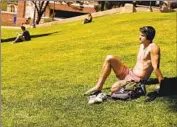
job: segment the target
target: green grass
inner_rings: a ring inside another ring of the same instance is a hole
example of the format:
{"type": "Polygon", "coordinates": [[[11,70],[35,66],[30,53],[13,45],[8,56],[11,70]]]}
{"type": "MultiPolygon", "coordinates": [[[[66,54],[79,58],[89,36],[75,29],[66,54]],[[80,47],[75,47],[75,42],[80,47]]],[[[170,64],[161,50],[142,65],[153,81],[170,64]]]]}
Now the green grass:
{"type": "MultiPolygon", "coordinates": [[[[1,92],[2,96],[2,126],[5,127],[177,127],[177,110],[176,99],[172,98],[164,97],[157,98],[153,103],[144,103],[145,96],[135,100],[126,102],[118,101],[108,101],[98,105],[88,105],[88,100],[82,94],[95,84],[97,80],[103,63],[106,56],[110,54],[118,56],[122,59],[122,61],[130,67],[134,66],[139,45],[138,41],[139,35],[139,27],[146,25],[150,25],[154,26],[157,32],[154,40],[161,48],[161,68],[162,72],[165,77],[176,77],[176,13],[137,13],[133,14],[120,14],[94,18],[92,23],[83,25],[80,21],[65,24],[55,25],[47,27],[33,29],[29,29],[32,35],[50,33],[54,33],[47,36],[32,38],[32,41],[12,45],[9,41],[2,43],[2,88],[1,92]]],[[[2,39],[15,37],[18,30],[6,29],[2,29],[2,39]]],[[[112,72],[105,84],[104,88],[109,87],[117,80],[112,72]]],[[[155,86],[148,86],[146,90],[152,91],[155,86]]],[[[104,92],[109,93],[109,90],[104,90],[104,92]]],[[[155,77],[154,72],[151,77],[155,77]]]]}

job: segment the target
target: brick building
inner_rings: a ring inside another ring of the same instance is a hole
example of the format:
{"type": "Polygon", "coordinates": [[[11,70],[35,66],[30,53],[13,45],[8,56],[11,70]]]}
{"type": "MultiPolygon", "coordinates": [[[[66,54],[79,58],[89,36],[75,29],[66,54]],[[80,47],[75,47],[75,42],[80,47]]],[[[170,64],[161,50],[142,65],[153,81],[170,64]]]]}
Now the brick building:
{"type": "MultiPolygon", "coordinates": [[[[23,23],[26,23],[27,19],[31,19],[30,20],[28,23],[32,25],[33,24],[34,14],[35,9],[34,4],[30,1],[20,1],[16,2],[12,2],[8,3],[7,8],[7,12],[2,12],[1,16],[2,22],[1,26],[2,25],[7,26],[19,26],[23,23]]],[[[50,1],[50,2],[42,18],[49,18],[53,16],[54,15],[56,19],[65,18],[82,15],[88,13],[96,12],[95,8],[96,2],[86,2],[82,5],[78,4],[74,3],[76,4],[67,5],[69,4],[62,2],[58,2],[50,1]]],[[[44,20],[41,20],[41,24],[43,21],[44,20]]]]}
{"type": "MultiPolygon", "coordinates": [[[[60,19],[73,17],[82,15],[84,14],[96,12],[96,9],[94,9],[98,6],[98,2],[90,1],[84,1],[84,4],[74,3],[69,4],[64,2],[58,1],[50,1],[50,2],[44,14],[43,15],[40,23],[42,23],[47,19],[55,18],[55,20],[59,20],[60,19]]],[[[1,25],[6,26],[19,26],[23,24],[21,23],[27,23],[31,25],[33,24],[33,20],[35,16],[34,17],[35,12],[35,8],[34,4],[30,1],[19,1],[15,2],[8,2],[7,9],[6,13],[2,11],[1,16],[1,25]],[[27,21],[27,19],[31,19],[27,21]]],[[[176,2],[172,2],[166,1],[166,2],[168,6],[162,8],[162,12],[168,12],[168,11],[172,4],[176,6],[176,2]]]]}

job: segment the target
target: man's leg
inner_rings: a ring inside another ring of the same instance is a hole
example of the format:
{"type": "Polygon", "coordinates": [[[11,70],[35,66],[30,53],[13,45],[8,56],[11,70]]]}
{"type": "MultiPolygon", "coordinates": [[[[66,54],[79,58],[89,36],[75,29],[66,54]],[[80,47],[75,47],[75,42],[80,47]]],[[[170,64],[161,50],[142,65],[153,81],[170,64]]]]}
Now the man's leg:
{"type": "Polygon", "coordinates": [[[106,58],[102,68],[101,74],[97,83],[94,87],[87,91],[86,94],[94,91],[102,90],[104,82],[105,82],[107,78],[110,74],[111,72],[111,67],[118,78],[124,66],[118,58],[114,56],[110,55],[109,54],[106,58]]]}
{"type": "Polygon", "coordinates": [[[20,34],[19,34],[16,39],[15,39],[13,43],[15,43],[20,42],[24,40],[23,36],[20,34]]]}
{"type": "Polygon", "coordinates": [[[87,19],[84,19],[83,24],[87,23],[87,19]]]}
{"type": "Polygon", "coordinates": [[[120,80],[116,82],[112,85],[111,90],[112,93],[120,89],[120,87],[126,84],[127,83],[126,80],[120,80]]]}

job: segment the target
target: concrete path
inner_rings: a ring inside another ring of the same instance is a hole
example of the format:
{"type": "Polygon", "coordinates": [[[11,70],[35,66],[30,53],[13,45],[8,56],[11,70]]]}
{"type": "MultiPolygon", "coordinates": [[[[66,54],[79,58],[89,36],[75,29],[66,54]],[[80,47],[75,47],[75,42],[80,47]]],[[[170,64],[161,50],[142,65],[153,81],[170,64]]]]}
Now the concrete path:
{"type": "MultiPolygon", "coordinates": [[[[85,15],[80,16],[64,19],[60,19],[59,21],[55,21],[42,24],[37,25],[37,27],[50,26],[56,24],[60,24],[72,22],[77,21],[81,21],[81,22],[86,18],[87,14],[85,15]]],[[[121,13],[121,9],[123,8],[114,8],[116,9],[106,10],[108,11],[103,11],[92,13],[92,16],[93,18],[102,16],[114,14],[121,13]]]]}
{"type": "MultiPolygon", "coordinates": [[[[119,7],[121,8],[116,8],[104,11],[103,11],[92,13],[93,18],[95,17],[99,17],[109,15],[116,14],[129,13],[133,13],[132,7],[128,8],[126,8],[126,10],[128,10],[129,11],[125,11],[125,8],[126,7],[119,7]]],[[[86,17],[88,15],[81,15],[83,16],[79,16],[65,19],[60,19],[59,21],[55,21],[42,24],[37,25],[37,27],[50,26],[56,24],[61,24],[71,22],[77,21],[81,21],[82,24],[82,22],[86,17]]],[[[136,12],[149,12],[149,8],[148,10],[149,7],[145,6],[140,6],[136,7],[136,12]]],[[[152,8],[154,11],[155,12],[160,12],[158,7],[152,7],[152,8]]],[[[133,5],[131,4],[126,4],[131,6],[133,5]]]]}

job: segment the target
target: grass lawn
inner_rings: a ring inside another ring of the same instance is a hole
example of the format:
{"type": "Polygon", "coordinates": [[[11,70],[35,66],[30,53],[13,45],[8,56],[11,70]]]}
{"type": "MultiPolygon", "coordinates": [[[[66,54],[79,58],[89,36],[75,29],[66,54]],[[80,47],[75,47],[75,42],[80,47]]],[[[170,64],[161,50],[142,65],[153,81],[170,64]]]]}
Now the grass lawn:
{"type": "MultiPolygon", "coordinates": [[[[139,27],[146,25],[151,25],[155,27],[156,31],[156,36],[154,41],[161,47],[161,68],[162,72],[165,77],[172,77],[176,76],[176,27],[176,13],[135,13],[131,14],[118,14],[96,18],[94,18],[92,23],[83,25],[80,21],[64,24],[55,25],[47,27],[33,29],[29,29],[32,35],[46,34],[51,33],[47,36],[41,36],[35,37],[29,42],[19,43],[14,45],[9,42],[5,42],[1,44],[2,60],[2,83],[1,87],[2,107],[2,111],[1,118],[3,127],[177,127],[177,98],[163,97],[157,98],[153,103],[144,103],[145,96],[132,101],[122,102],[124,101],[109,101],[96,105],[88,105],[88,99],[83,94],[85,91],[94,86],[99,76],[105,57],[110,54],[115,55],[120,57],[124,63],[130,67],[134,66],[139,45],[138,39],[139,37],[139,27]]],[[[1,31],[2,39],[15,37],[20,30],[2,28],[1,31]]],[[[104,88],[110,87],[117,79],[112,72],[105,84],[104,88]]],[[[152,85],[147,87],[148,92],[153,90],[156,86],[152,85]]],[[[104,89],[104,92],[109,93],[109,89],[104,89]]],[[[154,72],[151,77],[155,77],[154,72]]]]}

